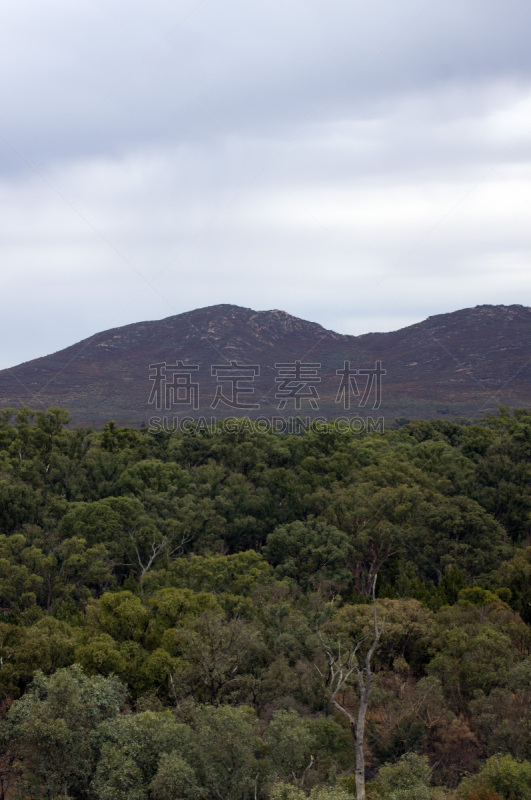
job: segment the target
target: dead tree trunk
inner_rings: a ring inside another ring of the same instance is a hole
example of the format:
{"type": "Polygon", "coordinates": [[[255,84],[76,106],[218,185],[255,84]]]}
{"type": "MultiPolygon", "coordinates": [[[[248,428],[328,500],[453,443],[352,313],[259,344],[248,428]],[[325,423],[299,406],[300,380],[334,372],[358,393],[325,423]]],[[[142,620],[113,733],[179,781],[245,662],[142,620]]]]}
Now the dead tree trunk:
{"type": "Polygon", "coordinates": [[[366,800],[364,744],[366,715],[369,703],[373,677],[371,661],[382,634],[384,626],[384,621],[378,626],[375,596],[376,575],[373,581],[372,590],[374,629],[373,640],[362,661],[358,660],[358,652],[367,637],[354,641],[346,654],[342,649],[340,641],[335,647],[320,637],[328,660],[329,670],[326,680],[330,701],[334,707],[348,719],[355,746],[355,779],[357,800],[366,800]],[[343,694],[349,679],[354,673],[357,677],[359,700],[357,714],[353,715],[346,707],[344,703],[343,694]]]}

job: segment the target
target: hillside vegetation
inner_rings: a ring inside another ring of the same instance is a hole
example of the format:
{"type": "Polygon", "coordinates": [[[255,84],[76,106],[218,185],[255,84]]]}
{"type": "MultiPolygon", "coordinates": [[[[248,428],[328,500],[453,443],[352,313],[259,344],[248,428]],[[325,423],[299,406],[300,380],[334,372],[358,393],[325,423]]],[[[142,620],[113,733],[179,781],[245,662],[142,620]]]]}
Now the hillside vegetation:
{"type": "MultiPolygon", "coordinates": [[[[376,574],[376,616],[384,628],[372,659],[373,679],[364,740],[368,800],[530,800],[531,788],[531,412],[503,409],[476,425],[442,420],[410,422],[392,431],[362,435],[329,430],[296,436],[256,431],[242,420],[233,428],[195,429],[173,434],[106,425],[102,431],[67,427],[68,413],[60,408],[38,411],[0,412],[0,799],[39,797],[45,800],[298,800],[347,800],[355,795],[355,742],[346,716],[333,704],[329,670],[357,643],[361,664],[371,643],[376,574]]],[[[360,690],[354,672],[336,699],[347,712],[356,715],[360,690]]]]}
{"type": "Polygon", "coordinates": [[[279,417],[279,410],[327,418],[372,414],[377,417],[450,418],[463,415],[474,418],[495,410],[499,401],[512,408],[531,407],[531,374],[528,368],[531,339],[531,308],[520,305],[483,305],[438,315],[393,332],[344,335],[278,310],[262,311],[222,303],[159,320],[135,323],[98,333],[60,351],[0,371],[0,409],[20,405],[23,397],[39,397],[40,406],[67,406],[75,423],[101,428],[110,419],[135,428],[161,414],[212,418],[213,412],[230,416],[236,407],[254,417],[279,417]],[[293,395],[282,405],[287,393],[275,379],[292,374],[297,360],[304,365],[302,404],[296,405],[293,395]],[[194,386],[194,402],[184,389],[178,403],[172,385],[180,368],[194,386]],[[228,385],[221,380],[223,374],[241,375],[240,387],[248,389],[232,395],[228,385]],[[351,391],[341,394],[341,372],[353,369],[351,391]],[[365,370],[376,370],[378,363],[383,370],[381,392],[365,370]],[[216,401],[220,387],[231,402],[216,401]],[[240,367],[227,370],[232,362],[240,367]]]}

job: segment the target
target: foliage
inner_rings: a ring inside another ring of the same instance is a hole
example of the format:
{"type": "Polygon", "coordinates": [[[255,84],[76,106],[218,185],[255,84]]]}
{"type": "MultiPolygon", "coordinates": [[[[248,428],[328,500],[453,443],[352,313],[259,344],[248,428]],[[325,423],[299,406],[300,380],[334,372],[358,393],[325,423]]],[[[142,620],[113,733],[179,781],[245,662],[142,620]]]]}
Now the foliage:
{"type": "Polygon", "coordinates": [[[38,672],[26,695],[12,707],[9,717],[12,728],[12,736],[22,760],[22,785],[29,794],[37,791],[42,798],[53,798],[58,794],[82,797],[87,795],[96,761],[96,753],[93,746],[92,735],[96,726],[107,718],[116,716],[126,698],[125,687],[114,678],[86,677],[77,665],[64,669],[59,669],[50,677],[38,672]]]}
{"type": "MultiPolygon", "coordinates": [[[[166,434],[108,425],[101,431],[69,427],[67,411],[53,407],[45,412],[23,408],[0,415],[0,796],[113,800],[123,797],[147,800],[269,800],[334,800],[354,795],[355,745],[346,715],[333,711],[327,691],[330,663],[325,656],[357,642],[360,665],[371,647],[373,627],[371,593],[377,573],[376,610],[385,627],[372,659],[374,677],[368,709],[365,758],[373,798],[441,798],[447,789],[471,800],[519,799],[529,778],[531,697],[530,634],[531,413],[504,409],[476,424],[440,420],[408,422],[381,434],[310,432],[300,435],[223,430],[166,434]]],[[[354,719],[358,710],[356,674],[351,672],[337,701],[354,719]]]]}
{"type": "Polygon", "coordinates": [[[531,762],[514,760],[510,755],[495,755],[487,760],[478,775],[464,780],[459,789],[459,797],[470,799],[474,793],[483,789],[492,790],[505,800],[528,800],[530,795],[531,779],[531,762]]]}
{"type": "Polygon", "coordinates": [[[430,800],[432,793],[430,786],[431,778],[431,771],[426,758],[413,753],[405,753],[395,764],[386,764],[381,768],[377,777],[369,786],[369,797],[375,800],[430,800]]]}

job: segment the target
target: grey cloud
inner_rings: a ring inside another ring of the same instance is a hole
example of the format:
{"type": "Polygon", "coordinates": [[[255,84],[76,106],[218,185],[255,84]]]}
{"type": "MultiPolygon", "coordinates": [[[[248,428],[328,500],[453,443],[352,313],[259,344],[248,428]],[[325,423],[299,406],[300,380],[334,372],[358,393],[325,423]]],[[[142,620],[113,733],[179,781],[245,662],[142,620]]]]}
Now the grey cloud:
{"type": "MultiPolygon", "coordinates": [[[[10,76],[0,96],[5,113],[4,135],[33,161],[42,158],[65,136],[54,157],[111,152],[156,142],[185,142],[232,134],[288,132],[317,114],[319,120],[379,116],[390,99],[413,92],[438,92],[450,82],[471,87],[505,78],[526,83],[531,74],[531,57],[527,42],[531,8],[518,0],[503,4],[476,0],[425,3],[379,0],[373,3],[298,1],[283,4],[267,2],[180,3],[175,6],[159,1],[140,8],[119,1],[109,7],[100,3],[55,9],[25,0],[6,14],[2,46],[2,71],[10,76]]],[[[19,159],[7,155],[2,166],[20,169],[19,159]]]]}
{"type": "Polygon", "coordinates": [[[396,1],[248,0],[124,3],[21,0],[6,11],[0,36],[0,67],[9,78],[0,89],[3,118],[0,142],[0,262],[7,303],[0,324],[0,367],[58,349],[102,329],[222,301],[261,308],[278,307],[348,333],[394,329],[432,314],[483,302],[529,302],[531,168],[531,52],[528,45],[531,9],[527,0],[396,1]],[[25,157],[34,164],[51,153],[37,174],[30,174],[25,157]]]}

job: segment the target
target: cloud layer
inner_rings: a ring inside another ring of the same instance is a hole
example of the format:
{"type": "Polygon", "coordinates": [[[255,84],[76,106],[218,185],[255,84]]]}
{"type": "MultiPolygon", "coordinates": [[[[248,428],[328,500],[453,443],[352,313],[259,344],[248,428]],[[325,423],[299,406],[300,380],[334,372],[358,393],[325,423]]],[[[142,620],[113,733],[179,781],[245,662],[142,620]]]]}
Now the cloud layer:
{"type": "Polygon", "coordinates": [[[4,290],[0,368],[62,348],[99,330],[225,301],[261,309],[279,307],[337,330],[354,334],[398,328],[433,314],[482,303],[530,303],[531,205],[531,54],[527,45],[531,8],[523,1],[400,2],[236,1],[113,3],[51,1],[43,5],[24,0],[8,10],[0,35],[2,74],[10,76],[0,91],[4,119],[0,131],[0,260],[4,290]]]}

